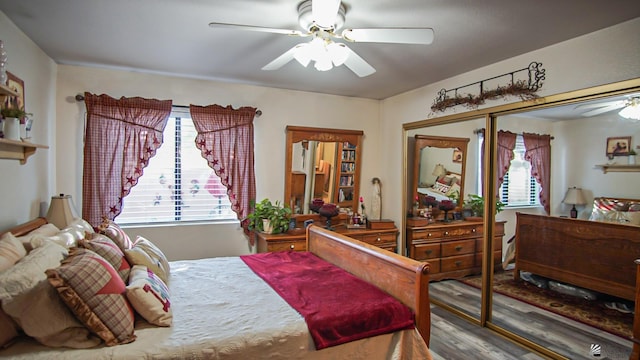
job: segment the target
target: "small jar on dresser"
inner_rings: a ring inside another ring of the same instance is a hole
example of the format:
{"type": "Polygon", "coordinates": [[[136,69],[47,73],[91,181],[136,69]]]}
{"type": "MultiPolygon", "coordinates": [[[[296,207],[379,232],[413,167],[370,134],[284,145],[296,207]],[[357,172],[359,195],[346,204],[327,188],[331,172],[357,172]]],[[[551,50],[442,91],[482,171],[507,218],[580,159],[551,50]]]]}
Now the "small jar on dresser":
{"type": "MultiPolygon", "coordinates": [[[[435,281],[445,279],[454,279],[481,273],[483,246],[484,225],[482,221],[460,221],[425,223],[408,220],[406,229],[407,249],[408,256],[419,261],[426,261],[430,263],[430,280],[435,281]]],[[[502,263],[502,239],[504,235],[504,220],[495,223],[494,246],[494,266],[502,263]]]]}

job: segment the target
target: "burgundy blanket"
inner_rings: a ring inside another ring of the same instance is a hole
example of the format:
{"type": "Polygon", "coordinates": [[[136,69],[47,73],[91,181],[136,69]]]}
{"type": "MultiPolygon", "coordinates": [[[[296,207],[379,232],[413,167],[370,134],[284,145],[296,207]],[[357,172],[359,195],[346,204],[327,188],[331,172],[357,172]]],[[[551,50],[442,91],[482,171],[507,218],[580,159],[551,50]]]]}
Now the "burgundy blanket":
{"type": "Polygon", "coordinates": [[[323,260],[308,252],[297,252],[289,251],[257,254],[241,256],[242,260],[259,276],[263,279],[289,304],[303,316],[318,350],[356,340],[414,327],[414,315],[410,309],[385,292],[338,267],[323,260]]]}

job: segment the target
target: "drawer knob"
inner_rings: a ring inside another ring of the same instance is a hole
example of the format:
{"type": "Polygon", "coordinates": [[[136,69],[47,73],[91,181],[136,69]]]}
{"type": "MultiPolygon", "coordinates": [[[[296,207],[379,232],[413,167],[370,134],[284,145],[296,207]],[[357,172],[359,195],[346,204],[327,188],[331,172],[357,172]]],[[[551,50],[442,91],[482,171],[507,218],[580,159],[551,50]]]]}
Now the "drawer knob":
{"type": "Polygon", "coordinates": [[[445,237],[447,235],[449,235],[449,233],[450,232],[446,231],[444,233],[445,237]]]}
{"type": "Polygon", "coordinates": [[[375,240],[378,242],[382,241],[381,240],[381,238],[379,237],[375,240]]]}
{"type": "Polygon", "coordinates": [[[474,228],[471,230],[474,234],[476,231],[476,229],[474,228]]]}
{"type": "Polygon", "coordinates": [[[455,250],[458,251],[462,250],[463,247],[459,245],[455,247],[455,250]]]}
{"type": "Polygon", "coordinates": [[[455,261],[455,265],[458,267],[460,267],[462,263],[461,261],[455,261]]]}
{"type": "Polygon", "coordinates": [[[295,245],[293,244],[291,244],[290,247],[290,249],[295,249],[295,245]]]}
{"type": "Polygon", "coordinates": [[[433,235],[430,233],[429,232],[427,236],[430,237],[433,235]]]}
{"type": "Polygon", "coordinates": [[[427,255],[431,255],[432,254],[432,250],[427,250],[426,253],[427,255]]]}

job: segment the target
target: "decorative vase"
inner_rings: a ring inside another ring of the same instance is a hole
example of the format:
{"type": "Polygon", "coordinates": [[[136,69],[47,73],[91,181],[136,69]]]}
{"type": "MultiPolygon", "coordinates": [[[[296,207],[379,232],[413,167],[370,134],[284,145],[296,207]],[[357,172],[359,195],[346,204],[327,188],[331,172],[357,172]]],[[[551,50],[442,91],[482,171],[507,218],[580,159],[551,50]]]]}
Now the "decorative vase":
{"type": "Polygon", "coordinates": [[[332,225],[331,220],[331,218],[338,215],[339,213],[339,209],[335,204],[329,203],[325,203],[325,204],[321,206],[318,212],[320,215],[326,217],[326,224],[325,229],[331,230],[335,230],[332,225]]]}
{"type": "Polygon", "coordinates": [[[3,131],[5,139],[20,140],[20,129],[21,125],[20,123],[20,119],[16,118],[6,118],[3,120],[4,126],[3,131]]]}
{"type": "Polygon", "coordinates": [[[271,223],[270,220],[266,219],[263,219],[263,232],[267,234],[272,234],[273,232],[273,228],[271,223]]]}

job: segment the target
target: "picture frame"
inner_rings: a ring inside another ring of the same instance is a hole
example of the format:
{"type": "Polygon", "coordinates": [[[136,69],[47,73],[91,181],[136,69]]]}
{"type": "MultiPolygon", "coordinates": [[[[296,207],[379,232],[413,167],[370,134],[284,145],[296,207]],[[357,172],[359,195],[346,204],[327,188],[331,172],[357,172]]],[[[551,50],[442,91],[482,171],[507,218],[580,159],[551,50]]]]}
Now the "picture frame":
{"type": "Polygon", "coordinates": [[[456,148],[456,149],[453,150],[453,154],[452,161],[455,163],[461,163],[462,161],[462,152],[461,150],[456,148]]]}
{"type": "Polygon", "coordinates": [[[7,70],[7,82],[6,86],[18,93],[18,96],[6,96],[3,106],[5,108],[17,108],[21,109],[26,110],[25,103],[25,96],[24,81],[19,78],[7,70]]]}
{"type": "Polygon", "coordinates": [[[625,137],[608,137],[606,144],[606,153],[607,157],[622,156],[628,156],[631,148],[631,136],[627,136],[625,137]]]}

